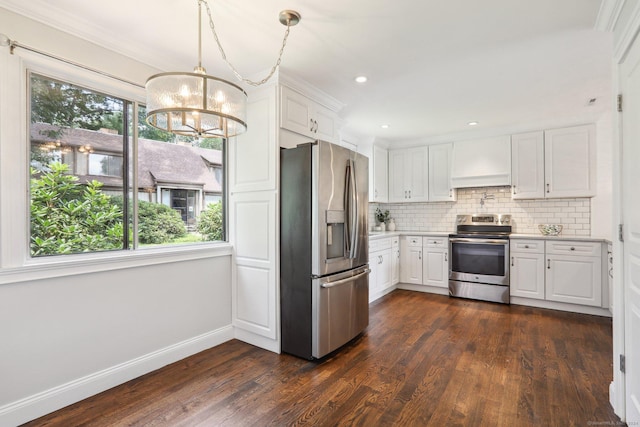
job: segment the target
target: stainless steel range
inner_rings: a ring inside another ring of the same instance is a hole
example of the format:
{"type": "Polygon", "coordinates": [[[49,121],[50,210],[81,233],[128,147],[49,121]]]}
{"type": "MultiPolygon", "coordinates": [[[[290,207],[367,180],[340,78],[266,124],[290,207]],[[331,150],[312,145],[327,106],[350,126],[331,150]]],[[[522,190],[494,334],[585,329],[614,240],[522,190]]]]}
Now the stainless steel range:
{"type": "Polygon", "coordinates": [[[449,270],[449,296],[489,301],[509,304],[509,236],[512,230],[511,223],[511,215],[483,214],[476,215],[458,215],[456,219],[456,233],[449,236],[449,251],[450,255],[449,270]]]}

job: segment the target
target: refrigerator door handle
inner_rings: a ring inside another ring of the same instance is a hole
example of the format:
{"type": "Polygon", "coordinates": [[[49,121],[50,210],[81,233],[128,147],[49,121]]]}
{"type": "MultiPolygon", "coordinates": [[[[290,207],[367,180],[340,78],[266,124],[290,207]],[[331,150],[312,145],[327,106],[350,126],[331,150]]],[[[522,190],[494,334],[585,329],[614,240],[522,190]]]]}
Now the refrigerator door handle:
{"type": "Polygon", "coordinates": [[[370,268],[363,271],[363,272],[356,275],[332,282],[324,283],[320,285],[323,288],[330,288],[341,285],[346,283],[351,282],[363,276],[367,275],[371,272],[370,268]]]}
{"type": "Polygon", "coordinates": [[[354,162],[351,158],[347,163],[345,182],[345,204],[344,202],[347,217],[345,223],[345,247],[348,258],[353,259],[357,257],[359,223],[358,210],[358,199],[357,182],[355,176],[355,166],[354,162]]]}

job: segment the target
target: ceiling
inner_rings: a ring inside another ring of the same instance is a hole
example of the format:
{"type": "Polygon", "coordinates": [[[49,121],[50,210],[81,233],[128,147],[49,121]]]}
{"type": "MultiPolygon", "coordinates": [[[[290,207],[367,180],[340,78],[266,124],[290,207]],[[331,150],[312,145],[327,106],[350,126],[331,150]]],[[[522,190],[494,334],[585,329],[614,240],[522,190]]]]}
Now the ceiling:
{"type": "MultiPolygon", "coordinates": [[[[392,2],[388,0],[209,0],[218,34],[230,60],[243,75],[261,77],[275,62],[285,28],[277,22],[279,10],[295,9],[303,16],[299,25],[292,27],[281,65],[282,71],[308,82],[346,104],[340,113],[349,133],[400,145],[413,141],[432,141],[457,135],[488,134],[506,130],[523,130],[595,120],[611,108],[612,35],[594,30],[601,0],[409,0],[392,2]],[[365,74],[369,79],[366,84],[355,84],[354,77],[365,74]],[[590,98],[598,99],[592,106],[587,103],[590,98]],[[480,122],[471,129],[469,121],[480,122]]],[[[0,6],[72,33],[166,71],[191,70],[197,61],[197,0],[114,0],[99,2],[80,0],[0,0],[0,6]]],[[[233,80],[233,74],[224,66],[206,22],[203,27],[203,63],[209,74],[233,80]]]]}

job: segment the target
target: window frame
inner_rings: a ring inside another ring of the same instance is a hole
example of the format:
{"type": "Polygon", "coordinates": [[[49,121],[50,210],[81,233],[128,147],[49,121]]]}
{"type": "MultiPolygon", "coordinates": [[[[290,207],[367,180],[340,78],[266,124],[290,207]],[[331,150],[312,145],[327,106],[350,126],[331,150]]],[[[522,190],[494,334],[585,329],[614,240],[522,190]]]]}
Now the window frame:
{"type": "MultiPolygon", "coordinates": [[[[227,255],[231,255],[231,246],[228,241],[194,243],[139,248],[135,245],[128,249],[119,249],[111,251],[32,257],[30,251],[30,196],[29,192],[30,108],[30,72],[79,86],[128,101],[135,107],[132,121],[134,132],[130,136],[134,142],[132,172],[135,177],[137,170],[137,146],[138,130],[137,105],[145,105],[145,92],[143,87],[136,86],[99,73],[30,51],[19,49],[12,54],[5,50],[0,53],[0,108],[0,284],[93,271],[104,271],[136,265],[146,265],[158,262],[165,263],[168,259],[185,260],[227,255]]],[[[228,238],[228,193],[226,184],[223,189],[225,238],[228,238]]],[[[223,173],[228,176],[227,142],[223,141],[223,173]]],[[[134,223],[137,228],[137,213],[134,209],[134,223]]]]}

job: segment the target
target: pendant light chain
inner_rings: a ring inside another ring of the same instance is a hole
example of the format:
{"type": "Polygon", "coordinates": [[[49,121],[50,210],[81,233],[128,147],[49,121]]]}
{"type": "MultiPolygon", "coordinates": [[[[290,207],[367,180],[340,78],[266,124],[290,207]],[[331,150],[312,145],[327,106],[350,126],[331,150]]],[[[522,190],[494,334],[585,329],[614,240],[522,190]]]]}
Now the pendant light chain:
{"type": "Polygon", "coordinates": [[[205,6],[209,21],[209,25],[222,57],[224,61],[239,80],[253,86],[259,86],[267,82],[274,74],[277,69],[280,65],[284,50],[286,45],[290,30],[291,24],[288,20],[286,23],[286,29],[283,40],[276,63],[271,69],[266,77],[259,81],[253,81],[243,77],[231,63],[227,59],[226,54],[222,46],[216,31],[210,7],[206,0],[198,0],[200,3],[205,5],[205,6]]]}

